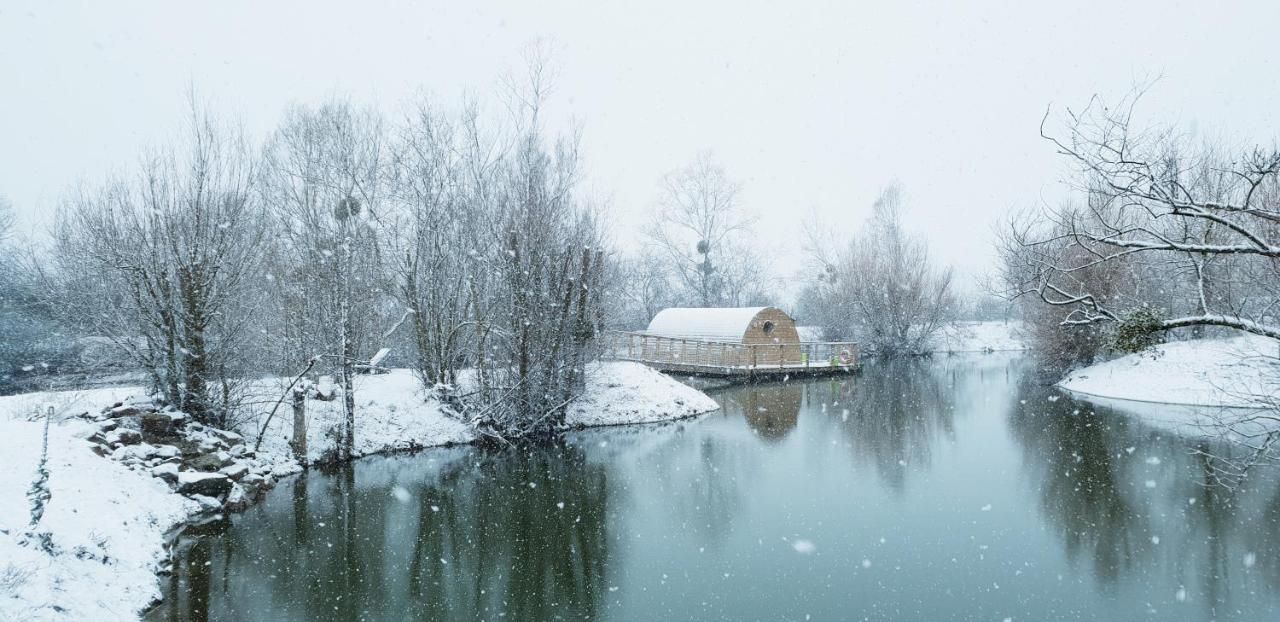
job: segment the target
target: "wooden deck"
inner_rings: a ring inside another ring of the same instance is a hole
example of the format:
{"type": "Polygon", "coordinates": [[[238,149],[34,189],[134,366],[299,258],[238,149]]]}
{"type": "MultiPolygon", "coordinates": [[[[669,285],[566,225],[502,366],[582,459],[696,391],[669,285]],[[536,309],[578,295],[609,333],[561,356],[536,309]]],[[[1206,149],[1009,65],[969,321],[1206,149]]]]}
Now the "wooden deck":
{"type": "Polygon", "coordinates": [[[857,344],[850,342],[812,342],[769,344],[746,344],[730,342],[666,337],[637,333],[610,331],[602,336],[602,358],[609,360],[625,360],[643,363],[661,371],[705,376],[757,378],[785,376],[809,376],[848,373],[858,370],[857,344]]]}

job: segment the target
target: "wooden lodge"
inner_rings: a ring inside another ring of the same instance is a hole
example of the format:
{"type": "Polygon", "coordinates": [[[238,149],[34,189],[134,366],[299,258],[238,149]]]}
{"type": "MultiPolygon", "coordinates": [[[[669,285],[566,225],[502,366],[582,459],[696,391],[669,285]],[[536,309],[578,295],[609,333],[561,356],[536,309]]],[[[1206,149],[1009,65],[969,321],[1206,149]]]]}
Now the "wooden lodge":
{"type": "Polygon", "coordinates": [[[725,377],[743,376],[752,378],[769,376],[844,373],[857,369],[857,346],[851,342],[802,342],[793,319],[775,307],[746,307],[741,308],[670,308],[657,313],[644,332],[610,332],[605,335],[603,357],[609,359],[641,362],[663,371],[725,377]]]}

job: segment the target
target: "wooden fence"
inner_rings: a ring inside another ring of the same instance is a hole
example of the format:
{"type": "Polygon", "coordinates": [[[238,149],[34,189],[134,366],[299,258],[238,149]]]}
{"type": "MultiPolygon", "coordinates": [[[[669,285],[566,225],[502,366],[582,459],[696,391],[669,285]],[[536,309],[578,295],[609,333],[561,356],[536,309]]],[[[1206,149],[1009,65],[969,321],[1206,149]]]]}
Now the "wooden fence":
{"type": "Polygon", "coordinates": [[[627,332],[609,331],[602,336],[602,355],[605,359],[638,361],[664,369],[696,371],[700,369],[711,369],[748,372],[778,370],[853,368],[857,366],[857,344],[852,342],[817,342],[753,344],[669,337],[627,332]]]}

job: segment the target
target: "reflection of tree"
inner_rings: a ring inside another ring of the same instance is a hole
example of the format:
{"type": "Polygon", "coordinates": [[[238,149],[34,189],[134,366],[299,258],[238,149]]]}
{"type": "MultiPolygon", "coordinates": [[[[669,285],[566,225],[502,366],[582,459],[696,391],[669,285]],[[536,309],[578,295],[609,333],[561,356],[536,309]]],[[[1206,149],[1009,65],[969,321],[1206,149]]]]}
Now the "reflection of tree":
{"type": "Polygon", "coordinates": [[[159,609],[146,617],[151,620],[159,620],[203,622],[209,620],[210,599],[212,595],[212,562],[214,555],[215,536],[224,533],[229,525],[224,519],[188,527],[184,532],[184,536],[175,555],[175,567],[169,581],[169,591],[172,597],[159,609]]]}
{"type": "Polygon", "coordinates": [[[400,503],[388,484],[355,486],[360,464],[300,475],[291,488],[275,491],[262,507],[252,508],[221,541],[205,535],[192,539],[173,578],[170,601],[152,619],[438,620],[595,618],[601,615],[608,548],[605,523],[608,486],[603,465],[588,463],[579,448],[561,446],[497,452],[474,450],[409,489],[410,503],[400,503]],[[216,588],[210,578],[225,577],[216,588]]]}
{"type": "Polygon", "coordinates": [[[830,416],[848,411],[847,419],[841,414],[840,426],[857,459],[870,461],[886,484],[896,491],[903,491],[907,472],[931,461],[931,453],[939,434],[953,435],[953,410],[950,406],[949,394],[927,363],[912,359],[884,361],[871,366],[853,383],[829,384],[827,389],[835,393],[828,399],[830,416]]]}
{"type": "Polygon", "coordinates": [[[1126,571],[1134,568],[1149,556],[1151,529],[1144,514],[1130,502],[1121,487],[1133,479],[1121,471],[1137,461],[1124,450],[1131,434],[1125,421],[1107,421],[1092,412],[1078,412],[1070,400],[1048,401],[1045,389],[1023,384],[1023,399],[1037,407],[1016,411],[1010,422],[1013,435],[1021,443],[1026,461],[1036,463],[1043,480],[1039,483],[1041,507],[1061,538],[1070,559],[1086,556],[1093,564],[1095,575],[1110,586],[1126,571]]]}
{"type": "Polygon", "coordinates": [[[587,463],[579,449],[561,445],[554,451],[508,451],[484,455],[481,467],[469,460],[444,473],[440,480],[422,485],[417,494],[420,504],[414,551],[409,572],[410,610],[417,619],[489,619],[504,614],[510,619],[597,618],[604,593],[608,542],[605,527],[607,484],[603,468],[587,463]]]}
{"type": "Polygon", "coordinates": [[[1212,470],[1203,456],[1220,454],[1224,449],[1204,439],[1193,440],[1148,429],[1132,417],[1056,396],[1054,390],[1025,381],[1018,392],[1025,406],[1010,416],[1010,432],[1022,448],[1025,469],[1039,490],[1042,511],[1072,559],[1085,558],[1102,584],[1114,590],[1126,577],[1151,586],[1161,578],[1186,587],[1205,606],[1208,619],[1227,605],[1245,550],[1257,550],[1250,538],[1261,544],[1276,541],[1279,521],[1266,519],[1268,509],[1260,494],[1274,488],[1274,478],[1255,480],[1253,489],[1232,491],[1212,485],[1212,470]]]}

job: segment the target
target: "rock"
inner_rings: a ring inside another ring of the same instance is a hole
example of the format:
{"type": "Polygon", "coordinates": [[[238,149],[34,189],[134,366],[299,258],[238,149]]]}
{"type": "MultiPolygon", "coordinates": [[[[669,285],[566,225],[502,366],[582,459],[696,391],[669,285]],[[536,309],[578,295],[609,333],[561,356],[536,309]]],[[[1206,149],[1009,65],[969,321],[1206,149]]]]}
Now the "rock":
{"type": "Polygon", "coordinates": [[[218,470],[232,463],[232,459],[230,455],[222,451],[218,451],[199,455],[187,461],[188,466],[196,471],[213,472],[218,470]]]}
{"type": "Polygon", "coordinates": [[[202,511],[208,512],[222,510],[223,504],[218,499],[203,495],[195,494],[197,495],[188,495],[200,505],[202,511]]]}
{"type": "Polygon", "coordinates": [[[238,484],[234,484],[227,497],[225,508],[231,511],[239,511],[245,509],[249,504],[249,497],[245,490],[238,484]]]}
{"type": "Polygon", "coordinates": [[[179,493],[190,496],[201,495],[211,497],[220,497],[226,494],[231,490],[233,483],[226,475],[219,473],[211,473],[184,471],[177,474],[177,489],[179,493]]]}
{"type": "Polygon", "coordinates": [[[153,476],[162,479],[171,484],[176,484],[178,480],[179,470],[176,464],[166,463],[153,467],[150,472],[153,476]]]}
{"type": "Polygon", "coordinates": [[[233,463],[221,469],[220,472],[224,474],[234,481],[238,481],[244,478],[249,472],[248,466],[242,463],[233,463]]]}
{"type": "Polygon", "coordinates": [[[210,427],[207,431],[229,445],[240,444],[244,442],[243,438],[240,434],[233,432],[210,427]]]}
{"type": "Polygon", "coordinates": [[[118,420],[113,419],[109,419],[100,423],[98,427],[99,432],[106,433],[111,431],[119,427],[120,423],[118,420]]]}
{"type": "Polygon", "coordinates": [[[105,439],[108,443],[114,445],[118,443],[122,445],[131,445],[140,443],[142,440],[142,434],[136,430],[125,428],[118,428],[106,434],[105,439]]]}
{"type": "Polygon", "coordinates": [[[172,445],[157,445],[152,450],[151,455],[158,458],[165,459],[177,457],[181,454],[178,448],[172,445]]]}
{"type": "Polygon", "coordinates": [[[108,414],[111,418],[121,418],[141,415],[142,413],[150,411],[151,409],[142,407],[137,405],[120,405],[113,408],[109,409],[108,414]]]}
{"type": "Polygon", "coordinates": [[[176,436],[178,433],[181,419],[175,420],[171,413],[159,412],[148,412],[139,416],[139,421],[141,425],[142,433],[149,436],[165,438],[176,436]]]}

